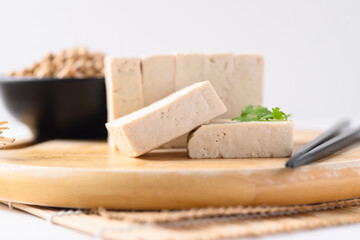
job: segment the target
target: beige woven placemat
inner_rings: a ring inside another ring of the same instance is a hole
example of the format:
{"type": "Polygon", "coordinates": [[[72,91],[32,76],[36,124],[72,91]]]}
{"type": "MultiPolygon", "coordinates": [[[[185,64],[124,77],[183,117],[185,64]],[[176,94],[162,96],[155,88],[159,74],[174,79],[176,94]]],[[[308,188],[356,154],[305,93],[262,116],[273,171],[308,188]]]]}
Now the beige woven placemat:
{"type": "Polygon", "coordinates": [[[2,202],[10,207],[24,211],[44,219],[52,223],[106,239],[173,239],[177,240],[198,239],[214,239],[248,237],[307,229],[311,229],[336,225],[360,222],[360,199],[345,200],[315,204],[288,206],[235,207],[194,209],[179,211],[111,211],[103,209],[83,210],[48,208],[8,202],[2,202]]]}

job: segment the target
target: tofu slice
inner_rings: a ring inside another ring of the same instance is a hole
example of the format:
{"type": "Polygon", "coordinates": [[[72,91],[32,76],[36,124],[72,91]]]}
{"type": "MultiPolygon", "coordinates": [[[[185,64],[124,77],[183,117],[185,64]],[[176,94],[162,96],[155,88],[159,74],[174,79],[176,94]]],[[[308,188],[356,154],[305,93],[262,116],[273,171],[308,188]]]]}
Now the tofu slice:
{"type": "Polygon", "coordinates": [[[182,135],[200,125],[208,121],[225,112],[226,108],[214,89],[208,81],[197,83],[192,85],[172,94],[165,98],[137,111],[113,121],[107,123],[106,126],[118,149],[123,153],[133,157],[139,156],[148,152],[182,135]]]}
{"type": "MultiPolygon", "coordinates": [[[[199,53],[194,53],[184,54],[178,53],[176,56],[175,66],[175,70],[174,83],[175,90],[179,90],[183,88],[198,82],[205,81],[204,74],[205,54],[199,53]]],[[[174,140],[163,146],[165,148],[185,148],[187,143],[188,132],[182,136],[174,140]]]]}
{"type": "MultiPolygon", "coordinates": [[[[142,108],[144,106],[143,97],[142,83],[141,60],[138,58],[116,58],[111,56],[105,57],[105,78],[107,102],[108,121],[111,121],[142,108]]],[[[110,136],[108,140],[110,146],[114,147],[110,136]]]]}
{"type": "Polygon", "coordinates": [[[157,55],[143,58],[142,62],[143,82],[144,105],[147,106],[169,95],[175,91],[175,55],[157,55]]]}
{"type": "Polygon", "coordinates": [[[208,80],[204,78],[205,55],[200,53],[186,54],[182,54],[178,53],[176,57],[175,80],[175,90],[179,90],[185,87],[195,83],[208,80]]]}
{"type": "Polygon", "coordinates": [[[174,140],[169,142],[170,143],[165,144],[160,148],[186,148],[187,142],[187,140],[189,132],[185,133],[187,134],[182,135],[174,140]]]}
{"type": "MultiPolygon", "coordinates": [[[[175,90],[200,81],[208,80],[213,86],[229,111],[217,118],[233,118],[241,115],[241,109],[250,104],[255,106],[263,104],[263,84],[264,62],[262,55],[236,54],[227,53],[207,54],[195,53],[197,54],[178,54],[176,58],[175,83],[175,90]]],[[[187,136],[168,144],[171,147],[185,147],[187,136]]]]}
{"type": "Polygon", "coordinates": [[[294,125],[293,121],[256,122],[237,122],[229,120],[217,119],[207,124],[201,126],[190,134],[187,148],[190,158],[246,158],[255,157],[259,158],[280,157],[287,157],[292,154],[293,142],[293,133],[294,125]]]}
{"type": "Polygon", "coordinates": [[[264,64],[263,57],[259,55],[231,54],[210,54],[206,56],[204,68],[204,79],[209,80],[214,87],[226,106],[228,110],[226,113],[217,118],[233,118],[239,116],[241,113],[241,109],[250,104],[255,105],[253,106],[261,105],[263,101],[263,74],[264,64]]]}
{"type": "Polygon", "coordinates": [[[142,83],[141,60],[138,58],[116,58],[108,55],[105,60],[105,79],[107,95],[108,117],[109,121],[113,120],[137,110],[144,106],[142,83]]]}

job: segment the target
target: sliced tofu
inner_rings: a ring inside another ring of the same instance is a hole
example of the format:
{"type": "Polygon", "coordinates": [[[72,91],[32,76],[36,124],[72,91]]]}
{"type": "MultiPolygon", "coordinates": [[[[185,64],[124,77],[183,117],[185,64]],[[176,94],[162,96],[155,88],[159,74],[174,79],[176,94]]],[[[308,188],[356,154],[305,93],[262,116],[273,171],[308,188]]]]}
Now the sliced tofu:
{"type": "Polygon", "coordinates": [[[225,112],[226,108],[214,89],[208,81],[197,83],[192,85],[172,94],[165,98],[137,111],[106,124],[109,133],[114,140],[117,147],[122,153],[135,157],[146,153],[182,135],[200,125],[225,112]]]}
{"type": "Polygon", "coordinates": [[[207,55],[204,67],[204,79],[209,80],[214,87],[228,109],[226,113],[217,118],[233,118],[239,116],[241,113],[241,109],[250,104],[255,105],[253,106],[261,105],[263,101],[263,74],[264,64],[263,57],[259,55],[229,54],[211,54],[207,55]]]}
{"type": "Polygon", "coordinates": [[[160,147],[163,148],[186,148],[188,135],[190,133],[187,133],[183,135],[168,143],[163,145],[163,146],[160,147]]]}
{"type": "Polygon", "coordinates": [[[293,121],[256,122],[238,122],[227,120],[218,119],[212,121],[208,124],[203,125],[191,133],[190,134],[187,148],[190,158],[225,158],[274,157],[287,157],[292,154],[293,142],[293,131],[294,125],[293,121]]]}
{"type": "Polygon", "coordinates": [[[175,90],[179,90],[185,87],[195,83],[207,80],[204,77],[205,55],[200,53],[186,54],[182,54],[178,53],[176,57],[175,80],[175,90]]]}
{"type": "Polygon", "coordinates": [[[113,120],[137,110],[144,106],[142,83],[141,60],[138,58],[117,58],[109,56],[105,58],[105,79],[107,94],[108,118],[109,121],[113,120]]]}
{"type": "Polygon", "coordinates": [[[232,111],[228,114],[222,115],[229,118],[233,118],[238,116],[242,113],[240,109],[250,104],[254,106],[261,105],[263,104],[263,99],[264,85],[263,81],[264,73],[264,60],[262,55],[253,55],[235,54],[233,62],[234,66],[232,77],[240,82],[234,86],[229,85],[230,91],[226,92],[235,98],[228,99],[225,105],[232,108],[232,111]]]}
{"type": "MultiPolygon", "coordinates": [[[[138,58],[117,58],[109,56],[105,58],[105,82],[106,86],[108,121],[111,121],[142,108],[144,106],[143,97],[142,83],[141,60],[138,58]]],[[[109,145],[114,147],[111,138],[109,138],[109,145]]]]}
{"type": "MultiPolygon", "coordinates": [[[[205,55],[201,53],[194,53],[184,54],[178,53],[175,58],[174,86],[176,91],[193,84],[198,82],[205,81],[204,74],[205,55]]],[[[188,132],[182,136],[170,142],[163,146],[165,148],[185,148],[187,142],[188,132]]]]}
{"type": "MultiPolygon", "coordinates": [[[[262,104],[263,96],[263,58],[259,55],[229,54],[209,54],[196,53],[192,54],[162,55],[157,56],[145,57],[141,63],[139,58],[119,58],[107,57],[105,63],[105,70],[108,104],[108,120],[110,121],[148,105],[174,92],[197,82],[209,80],[228,109],[228,112],[221,116],[223,118],[232,118],[240,115],[242,108],[249,104],[256,105],[262,104]]],[[[187,132],[180,138],[165,145],[165,147],[186,147],[187,132]]]]}
{"type": "MultiPolygon", "coordinates": [[[[194,83],[207,80],[211,83],[229,111],[217,118],[233,118],[241,115],[241,109],[250,104],[255,106],[263,104],[263,84],[264,62],[262,55],[234,54],[229,53],[209,54],[205,54],[197,53],[195,54],[178,54],[176,57],[175,84],[175,89],[179,89],[194,83]]],[[[166,145],[170,147],[186,147],[186,136],[166,145]]]]}
{"type": "Polygon", "coordinates": [[[142,61],[143,83],[144,105],[147,106],[169,95],[175,91],[175,55],[158,55],[156,56],[145,57],[142,61]]]}

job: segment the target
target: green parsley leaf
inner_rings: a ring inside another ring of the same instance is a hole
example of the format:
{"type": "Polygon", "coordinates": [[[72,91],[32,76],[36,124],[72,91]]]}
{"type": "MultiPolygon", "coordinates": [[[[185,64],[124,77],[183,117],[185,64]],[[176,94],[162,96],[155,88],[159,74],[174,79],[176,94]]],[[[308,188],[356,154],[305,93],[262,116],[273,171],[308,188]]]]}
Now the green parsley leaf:
{"type": "Polygon", "coordinates": [[[286,114],[282,111],[281,111],[279,107],[272,108],[272,112],[267,108],[259,105],[255,108],[251,105],[249,105],[242,109],[241,114],[240,116],[232,119],[234,121],[244,122],[257,121],[287,121],[290,116],[291,118],[291,114],[286,114]]]}
{"type": "Polygon", "coordinates": [[[252,110],[249,115],[253,115],[259,117],[257,118],[262,118],[272,113],[270,112],[272,111],[270,111],[265,107],[258,105],[260,106],[257,106],[254,110],[253,108],[253,112],[252,110]]]}

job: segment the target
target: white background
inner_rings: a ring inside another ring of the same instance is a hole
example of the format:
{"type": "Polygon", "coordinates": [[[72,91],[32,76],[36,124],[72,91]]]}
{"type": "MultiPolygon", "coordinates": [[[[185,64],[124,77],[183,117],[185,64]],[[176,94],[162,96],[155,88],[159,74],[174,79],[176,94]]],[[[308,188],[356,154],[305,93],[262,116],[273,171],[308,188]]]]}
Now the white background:
{"type": "MultiPolygon", "coordinates": [[[[206,1],[183,0],[175,1],[115,1],[65,0],[59,1],[37,0],[0,0],[0,74],[24,67],[41,58],[50,51],[59,51],[64,48],[73,46],[86,45],[92,50],[114,55],[144,55],[177,52],[219,52],[262,53],[265,58],[265,106],[278,106],[294,114],[298,126],[324,127],[339,118],[349,117],[355,120],[360,118],[359,98],[360,80],[359,76],[360,60],[360,1],[321,1],[317,0],[297,1],[282,0],[272,1],[264,0],[240,1],[230,0],[206,1]]],[[[0,120],[12,120],[12,133],[26,131],[5,111],[0,101],[0,120]]]]}
{"type": "Polygon", "coordinates": [[[143,55],[176,52],[219,52],[262,53],[265,58],[265,105],[282,107],[299,119],[312,119],[348,117],[360,117],[359,97],[360,79],[358,75],[360,64],[360,1],[290,1],[286,0],[280,1],[255,0],[249,1],[224,0],[212,1],[200,0],[164,1],[86,1],[72,0],[54,1],[40,0],[26,1],[16,0],[8,1],[0,0],[0,73],[22,68],[41,58],[50,51],[57,51],[70,46],[85,45],[94,50],[99,50],[111,55],[143,55]]]}

